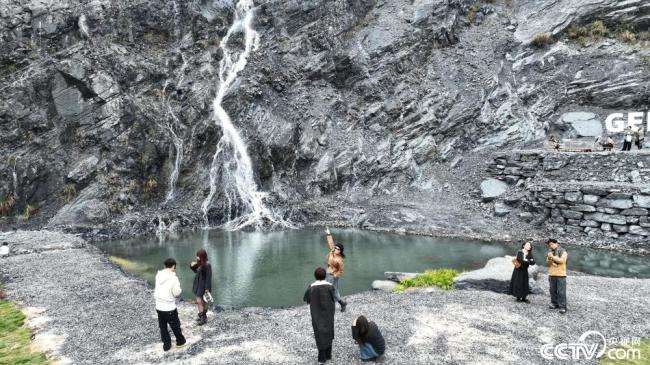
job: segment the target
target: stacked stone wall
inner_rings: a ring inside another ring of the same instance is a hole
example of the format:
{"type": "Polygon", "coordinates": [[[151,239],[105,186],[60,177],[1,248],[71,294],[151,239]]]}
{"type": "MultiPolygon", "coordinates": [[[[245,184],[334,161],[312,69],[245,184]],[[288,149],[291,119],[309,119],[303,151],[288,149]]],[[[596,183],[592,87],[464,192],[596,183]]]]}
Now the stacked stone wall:
{"type": "Polygon", "coordinates": [[[578,152],[534,151],[515,151],[497,154],[486,169],[492,177],[508,184],[508,191],[495,202],[495,215],[503,215],[503,211],[509,213],[510,208],[504,209],[504,204],[519,207],[522,211],[519,216],[546,222],[557,231],[616,239],[623,238],[641,239],[650,235],[650,151],[641,151],[625,152],[620,151],[585,153],[578,152]]]}

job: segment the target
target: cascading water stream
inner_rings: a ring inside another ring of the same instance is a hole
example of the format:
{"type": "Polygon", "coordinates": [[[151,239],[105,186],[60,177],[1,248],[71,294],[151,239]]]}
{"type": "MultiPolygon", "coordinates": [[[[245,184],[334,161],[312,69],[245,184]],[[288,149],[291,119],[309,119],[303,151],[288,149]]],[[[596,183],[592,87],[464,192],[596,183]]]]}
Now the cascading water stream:
{"type": "MultiPolygon", "coordinates": [[[[165,202],[168,202],[173,199],[184,152],[184,144],[183,140],[179,135],[179,130],[181,126],[181,122],[175,112],[166,94],[170,81],[167,79],[162,91],[162,102],[163,106],[167,111],[167,118],[163,123],[159,123],[160,127],[170,134],[175,150],[175,158],[169,178],[169,187],[165,202]]],[[[185,71],[188,65],[186,58],[182,52],[180,52],[181,57],[184,62],[176,74],[176,80],[174,84],[177,86],[182,84],[184,77],[185,71]]]]}
{"type": "Polygon", "coordinates": [[[188,61],[181,49],[180,9],[177,1],[172,2],[174,17],[174,33],[177,39],[178,46],[176,53],[180,54],[182,61],[181,67],[174,73],[172,77],[166,80],[162,90],[161,102],[163,109],[166,109],[166,117],[164,121],[160,122],[156,122],[162,130],[168,133],[174,146],[175,157],[169,177],[168,190],[165,201],[166,204],[174,198],[175,190],[184,153],[184,142],[180,132],[182,128],[182,124],[174,110],[167,92],[168,87],[172,84],[176,87],[182,85],[188,65],[188,61]]]}
{"type": "Polygon", "coordinates": [[[203,202],[202,207],[205,228],[209,227],[208,211],[219,186],[223,188],[224,197],[227,201],[226,222],[222,227],[229,230],[236,230],[252,226],[256,228],[268,225],[290,227],[290,223],[285,221],[264,204],[265,193],[258,191],[254,179],[252,163],[245,143],[222,105],[223,100],[238,75],[245,67],[251,51],[257,48],[259,39],[257,32],[252,27],[252,23],[254,12],[252,0],[240,0],[236,5],[233,23],[220,43],[223,56],[220,62],[219,75],[220,84],[216,95],[213,101],[214,121],[221,129],[223,134],[217,146],[212,162],[210,172],[210,192],[203,202]],[[244,38],[244,49],[239,51],[230,48],[228,44],[232,35],[243,32],[244,38]]]}
{"type": "Polygon", "coordinates": [[[13,195],[16,200],[18,197],[18,185],[16,168],[18,157],[14,157],[14,163],[12,172],[13,186],[13,195]]]}

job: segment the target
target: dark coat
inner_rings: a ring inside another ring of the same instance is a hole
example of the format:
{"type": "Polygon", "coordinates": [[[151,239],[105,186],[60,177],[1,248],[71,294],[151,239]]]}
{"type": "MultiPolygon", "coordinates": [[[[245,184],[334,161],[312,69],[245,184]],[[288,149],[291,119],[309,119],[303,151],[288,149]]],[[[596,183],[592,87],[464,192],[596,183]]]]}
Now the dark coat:
{"type": "Polygon", "coordinates": [[[334,336],[335,291],[331,284],[324,282],[325,283],[316,282],[309,287],[305,292],[303,300],[310,304],[310,310],[316,343],[319,350],[324,350],[331,348],[334,336]]]}
{"type": "Polygon", "coordinates": [[[190,268],[195,272],[195,276],[193,282],[192,292],[193,292],[195,296],[202,297],[206,289],[212,293],[211,279],[212,275],[211,265],[207,262],[204,266],[200,267],[195,266],[190,268]]]}
{"type": "Polygon", "coordinates": [[[365,338],[361,338],[358,328],[352,325],[352,336],[355,341],[361,345],[362,344],[368,343],[372,346],[376,353],[380,356],[385,352],[385,341],[378,327],[374,322],[371,321],[367,324],[369,325],[368,332],[365,338]]]}
{"type": "Polygon", "coordinates": [[[510,294],[518,298],[522,298],[527,296],[530,293],[528,267],[531,265],[535,265],[535,261],[530,254],[528,258],[528,261],[524,261],[523,252],[518,250],[517,256],[517,260],[522,264],[520,268],[514,269],[512,275],[510,285],[510,294]]]}

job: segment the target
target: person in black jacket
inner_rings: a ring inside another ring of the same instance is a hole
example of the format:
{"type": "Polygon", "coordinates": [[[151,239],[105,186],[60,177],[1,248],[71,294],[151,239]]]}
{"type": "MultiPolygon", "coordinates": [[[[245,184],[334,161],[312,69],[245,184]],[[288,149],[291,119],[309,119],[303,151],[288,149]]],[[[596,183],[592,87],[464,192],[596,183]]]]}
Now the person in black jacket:
{"type": "Polygon", "coordinates": [[[207,323],[207,314],[208,306],[203,297],[206,293],[212,291],[211,282],[212,273],[211,266],[208,260],[207,252],[202,248],[196,252],[196,261],[191,263],[190,267],[195,274],[192,291],[195,295],[199,313],[198,314],[197,325],[203,325],[207,323]]]}
{"type": "Polygon", "coordinates": [[[304,295],[303,300],[310,305],[310,311],[315,338],[318,351],[318,360],[319,364],[323,364],[332,358],[332,344],[334,336],[335,291],[334,286],[325,280],[326,276],[326,272],[324,268],[320,267],[315,270],[314,274],[316,281],[309,286],[304,295]]]}
{"type": "Polygon", "coordinates": [[[373,322],[369,322],[366,317],[362,315],[356,318],[352,326],[352,336],[355,341],[360,347],[360,359],[363,361],[375,361],[385,353],[385,341],[377,325],[373,322]]]}
{"type": "Polygon", "coordinates": [[[530,291],[529,284],[529,280],[528,267],[531,265],[536,265],[532,253],[532,246],[531,242],[526,242],[522,244],[522,248],[517,253],[516,261],[520,264],[513,271],[510,284],[510,294],[516,297],[518,302],[530,303],[528,299],[526,298],[530,291]]]}

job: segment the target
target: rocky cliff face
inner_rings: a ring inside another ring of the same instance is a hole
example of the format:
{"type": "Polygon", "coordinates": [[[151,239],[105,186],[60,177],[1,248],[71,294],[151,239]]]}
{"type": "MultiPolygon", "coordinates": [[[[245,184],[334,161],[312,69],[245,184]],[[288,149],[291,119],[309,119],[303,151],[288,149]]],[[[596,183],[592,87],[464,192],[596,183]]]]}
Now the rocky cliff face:
{"type": "MultiPolygon", "coordinates": [[[[496,233],[512,223],[484,214],[485,206],[474,197],[491,151],[536,146],[549,132],[574,137],[576,131],[559,116],[570,111],[589,111],[600,121],[613,110],[648,108],[650,91],[650,52],[642,30],[650,26],[650,5],[643,1],[512,0],[508,1],[435,0],[281,0],[256,2],[254,25],[260,41],[222,103],[247,144],[259,190],[270,193],[265,203],[296,224],[325,220],[365,226],[405,227],[470,234],[479,231],[496,233]],[[632,33],[636,41],[591,31],[598,19],[614,35],[632,33]],[[538,42],[541,33],[548,33],[548,42],[538,42]],[[572,34],[586,28],[587,34],[572,34]]],[[[222,132],[212,113],[212,102],[219,85],[220,42],[233,21],[235,1],[94,1],[13,0],[0,5],[0,76],[0,150],[1,226],[43,226],[81,231],[92,235],[148,233],[160,227],[204,225],[200,204],[208,194],[210,165],[222,132]]],[[[229,202],[219,190],[207,212],[213,226],[238,213],[237,202],[229,202]]],[[[229,39],[228,48],[241,50],[245,41],[237,34],[229,39]]]]}

